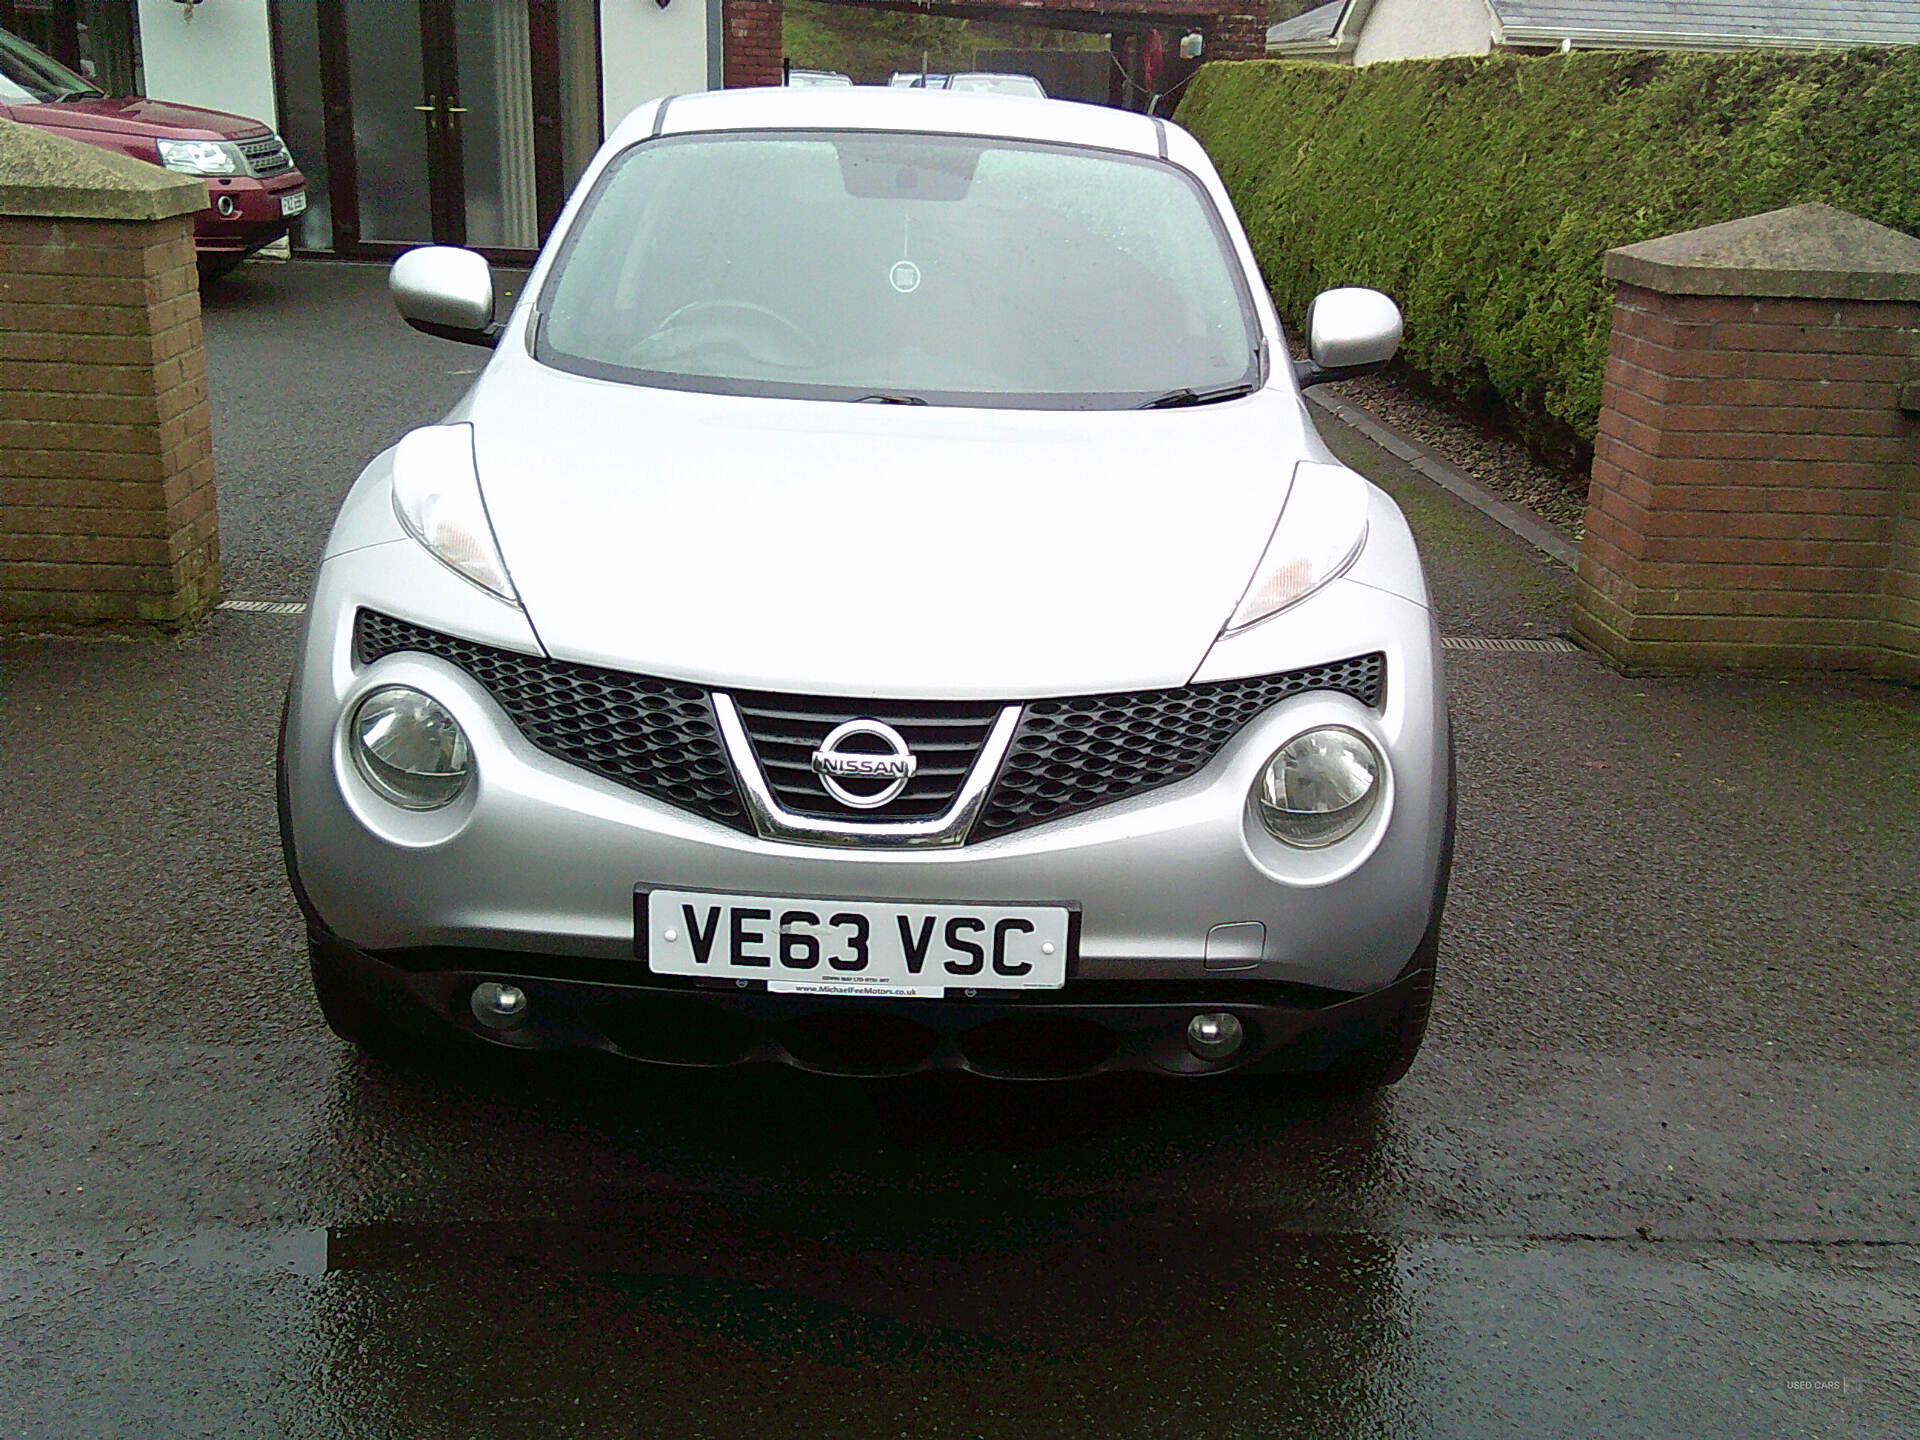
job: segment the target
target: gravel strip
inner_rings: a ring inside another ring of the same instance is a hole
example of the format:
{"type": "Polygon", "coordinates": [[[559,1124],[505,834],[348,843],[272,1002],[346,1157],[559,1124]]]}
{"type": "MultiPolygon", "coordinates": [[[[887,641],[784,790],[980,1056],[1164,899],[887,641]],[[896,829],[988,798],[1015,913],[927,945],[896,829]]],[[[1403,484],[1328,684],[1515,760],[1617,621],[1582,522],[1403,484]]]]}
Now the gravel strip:
{"type": "Polygon", "coordinates": [[[1582,538],[1587,478],[1545,465],[1514,438],[1492,434],[1438,400],[1417,391],[1397,374],[1386,374],[1330,385],[1326,388],[1343,400],[1372,414],[1386,425],[1428,449],[1510,503],[1524,506],[1576,542],[1582,538]]]}

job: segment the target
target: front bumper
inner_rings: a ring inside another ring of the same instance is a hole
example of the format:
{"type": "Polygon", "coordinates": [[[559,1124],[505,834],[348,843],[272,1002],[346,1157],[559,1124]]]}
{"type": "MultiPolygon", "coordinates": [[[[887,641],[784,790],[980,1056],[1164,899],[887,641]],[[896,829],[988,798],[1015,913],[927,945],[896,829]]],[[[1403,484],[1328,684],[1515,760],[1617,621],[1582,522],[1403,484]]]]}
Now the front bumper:
{"type": "Polygon", "coordinates": [[[303,173],[294,170],[263,180],[245,176],[212,178],[208,182],[209,206],[195,218],[195,250],[206,256],[247,255],[287,234],[300,221],[301,215],[284,215],[284,200],[306,191],[303,173]]]}
{"type": "Polygon", "coordinates": [[[385,609],[495,645],[538,650],[518,613],[486,600],[407,540],[343,549],[322,565],[290,694],[281,765],[288,865],[322,955],[406,1012],[477,1030],[465,1006],[474,983],[499,978],[527,988],[537,1019],[506,1043],[527,1048],[588,1047],[674,1063],[681,1037],[709,1036],[677,1064],[773,1060],[848,1074],[944,1067],[1036,1076],[1115,1068],[1210,1071],[1185,1049],[1185,1025],[1199,1009],[1238,1014],[1250,1037],[1235,1061],[1314,1069],[1403,1001],[1411,967],[1437,932],[1449,823],[1448,730],[1437,638],[1427,609],[1368,587],[1337,582],[1292,617],[1308,646],[1275,630],[1277,670],[1375,650],[1386,655],[1385,699],[1377,711],[1342,693],[1297,693],[1256,716],[1200,771],[1183,781],[1015,832],[951,848],[896,851],[802,844],[743,834],[580,769],[532,746],[472,675],[435,656],[404,652],[359,665],[351,641],[359,608],[385,609]],[[1079,943],[1064,990],[916,1000],[847,1000],[684,988],[635,958],[635,887],[860,900],[1077,905],[1079,943]],[[1354,837],[1324,851],[1289,850],[1253,818],[1248,796],[1267,758],[1298,731],[1330,723],[1361,729],[1389,761],[1379,810],[1354,837]],[[343,719],[369,690],[391,682],[419,687],[448,707],[468,735],[477,770],[465,796],[443,812],[399,812],[373,796],[347,754],[343,719]],[[845,1065],[821,1034],[869,1039],[889,1061],[845,1065]],[[1221,926],[1262,932],[1258,949],[1209,956],[1209,937],[1221,926]]]}

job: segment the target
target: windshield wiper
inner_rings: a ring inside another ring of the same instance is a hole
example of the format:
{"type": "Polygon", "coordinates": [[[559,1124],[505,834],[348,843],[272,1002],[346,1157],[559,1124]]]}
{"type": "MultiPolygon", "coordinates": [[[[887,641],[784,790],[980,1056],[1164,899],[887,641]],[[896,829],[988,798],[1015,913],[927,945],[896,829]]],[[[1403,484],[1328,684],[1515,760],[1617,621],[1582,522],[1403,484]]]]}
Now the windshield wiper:
{"type": "Polygon", "coordinates": [[[1239,398],[1252,393],[1258,387],[1249,381],[1231,385],[1202,390],[1183,388],[1166,393],[1137,407],[1149,409],[1178,408],[1214,403],[1239,398]]]}
{"type": "Polygon", "coordinates": [[[59,103],[74,100],[100,98],[104,93],[92,87],[69,88],[54,95],[50,103],[59,103]]]}
{"type": "Polygon", "coordinates": [[[857,397],[852,403],[873,403],[923,406],[928,403],[923,397],[905,394],[876,392],[857,397]]]}

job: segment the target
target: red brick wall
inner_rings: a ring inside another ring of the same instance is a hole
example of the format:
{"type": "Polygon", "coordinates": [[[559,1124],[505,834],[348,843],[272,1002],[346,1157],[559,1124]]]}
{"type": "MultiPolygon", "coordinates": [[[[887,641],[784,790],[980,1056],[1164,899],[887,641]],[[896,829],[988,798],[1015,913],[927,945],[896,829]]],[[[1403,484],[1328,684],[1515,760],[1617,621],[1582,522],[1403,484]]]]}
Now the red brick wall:
{"type": "Polygon", "coordinates": [[[782,81],[783,41],[783,20],[781,0],[724,0],[723,16],[724,34],[723,78],[726,87],[779,85],[782,81]]]}
{"type": "Polygon", "coordinates": [[[182,624],[197,618],[217,597],[220,576],[208,394],[190,216],[143,223],[0,218],[0,624],[182,624]]]}
{"type": "Polygon", "coordinates": [[[1901,388],[1920,356],[1920,304],[1671,296],[1624,284],[1618,288],[1576,598],[1576,627],[1601,649],[1629,664],[1901,669],[1886,648],[1894,619],[1906,625],[1909,656],[1920,627],[1915,538],[1920,532],[1920,420],[1900,409],[1901,388]]]}
{"type": "Polygon", "coordinates": [[[1206,31],[1205,61],[1265,59],[1266,14],[1264,8],[1241,10],[1227,10],[1216,16],[1206,31]]]}

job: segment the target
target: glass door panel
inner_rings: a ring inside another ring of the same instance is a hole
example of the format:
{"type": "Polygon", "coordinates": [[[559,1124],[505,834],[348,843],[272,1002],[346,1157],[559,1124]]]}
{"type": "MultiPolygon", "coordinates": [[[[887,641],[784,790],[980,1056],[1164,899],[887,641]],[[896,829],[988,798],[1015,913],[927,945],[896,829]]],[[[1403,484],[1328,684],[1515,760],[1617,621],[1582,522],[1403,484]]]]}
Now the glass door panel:
{"type": "Polygon", "coordinates": [[[316,202],[307,240],[330,219],[335,246],[344,253],[386,254],[422,243],[471,246],[505,259],[535,252],[565,193],[569,156],[582,165],[597,138],[598,102],[592,0],[567,0],[571,63],[587,71],[568,80],[561,72],[561,0],[280,0],[282,21],[276,41],[284,84],[283,125],[301,135],[302,149],[326,158],[308,170],[311,182],[330,191],[331,211],[316,202]],[[570,104],[590,121],[576,138],[566,129],[570,104]]]}
{"type": "Polygon", "coordinates": [[[294,249],[324,251],[334,248],[332,200],[322,57],[322,34],[316,0],[279,0],[274,34],[280,77],[280,131],[307,183],[309,206],[291,231],[294,249]]]}
{"type": "Polygon", "coordinates": [[[428,243],[435,239],[431,149],[439,124],[438,106],[427,103],[420,7],[409,0],[345,0],[360,238],[369,242],[428,243]]]}
{"type": "Polygon", "coordinates": [[[599,77],[597,0],[560,0],[555,12],[555,42],[562,139],[561,197],[571,192],[602,141],[602,100],[599,77]]]}
{"type": "Polygon", "coordinates": [[[136,23],[131,0],[80,0],[77,10],[78,40],[81,73],[113,97],[140,93],[136,83],[136,23]]]}
{"type": "Polygon", "coordinates": [[[459,138],[466,245],[483,248],[532,249],[539,245],[531,65],[527,0],[453,0],[453,47],[457,60],[457,112],[453,114],[459,138]]]}

